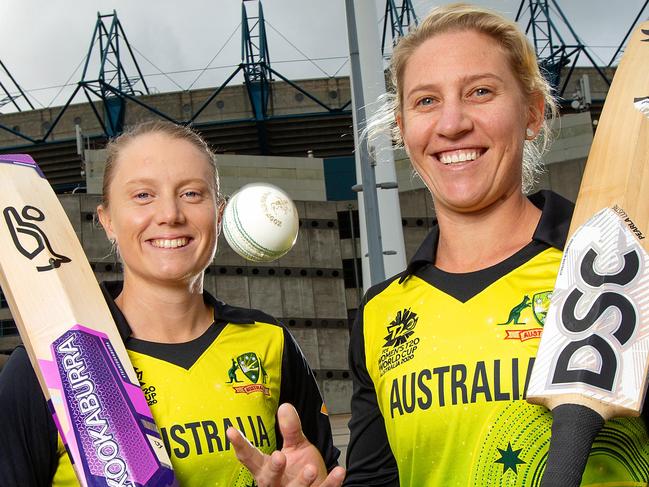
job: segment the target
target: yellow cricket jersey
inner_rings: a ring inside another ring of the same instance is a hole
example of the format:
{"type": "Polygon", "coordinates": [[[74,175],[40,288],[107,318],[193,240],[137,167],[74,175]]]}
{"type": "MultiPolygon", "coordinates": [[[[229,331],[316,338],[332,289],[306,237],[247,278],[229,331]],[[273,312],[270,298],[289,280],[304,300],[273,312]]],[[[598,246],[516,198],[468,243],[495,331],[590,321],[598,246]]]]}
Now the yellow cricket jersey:
{"type": "MultiPolygon", "coordinates": [[[[349,477],[345,485],[398,485],[411,487],[454,486],[539,486],[547,457],[552,416],[548,409],[525,402],[525,394],[562,254],[552,243],[552,229],[559,225],[556,218],[566,211],[556,204],[556,195],[546,195],[544,214],[532,244],[493,268],[466,274],[448,274],[433,267],[436,237],[433,233],[418,252],[419,265],[411,265],[406,273],[369,291],[352,335],[350,358],[355,382],[348,461],[349,477]]],[[[610,420],[596,438],[582,482],[583,486],[634,486],[649,485],[649,438],[642,418],[610,420]]]]}
{"type": "Polygon", "coordinates": [[[284,333],[280,327],[257,323],[246,325],[226,324],[219,334],[189,369],[137,351],[130,351],[129,355],[134,366],[170,456],[176,476],[184,481],[183,485],[206,485],[242,487],[251,485],[253,480],[248,471],[237,460],[225,434],[228,427],[233,426],[241,431],[253,445],[270,454],[276,447],[275,416],[278,406],[284,333]]]}
{"type": "MultiPolygon", "coordinates": [[[[336,464],[337,451],[332,444],[330,428],[315,380],[299,349],[287,331],[268,316],[256,311],[230,307],[207,296],[215,310],[215,322],[204,335],[191,342],[182,344],[160,344],[129,338],[126,342],[129,355],[171,460],[176,477],[182,487],[197,486],[248,487],[256,485],[249,471],[239,463],[225,433],[230,425],[240,430],[253,445],[268,454],[282,446],[276,430],[275,415],[280,402],[288,401],[296,405],[306,429],[305,433],[320,450],[329,468],[336,464]]],[[[68,457],[59,439],[60,462],[54,478],[54,486],[77,485],[68,457]]],[[[119,312],[121,328],[128,325],[119,312]]],[[[114,303],[109,303],[116,314],[114,303]]]]}

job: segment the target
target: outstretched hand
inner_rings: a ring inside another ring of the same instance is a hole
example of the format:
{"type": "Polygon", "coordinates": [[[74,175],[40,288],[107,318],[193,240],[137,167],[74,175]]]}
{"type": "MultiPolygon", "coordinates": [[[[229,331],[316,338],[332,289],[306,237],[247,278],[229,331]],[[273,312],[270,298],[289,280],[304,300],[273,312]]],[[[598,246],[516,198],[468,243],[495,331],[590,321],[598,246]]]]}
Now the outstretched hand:
{"type": "Polygon", "coordinates": [[[264,454],[252,445],[239,431],[232,427],[228,428],[226,433],[235,450],[236,455],[239,461],[248,468],[255,478],[259,487],[341,487],[345,472],[342,467],[336,467],[328,474],[322,457],[316,447],[307,440],[302,431],[298,413],[291,404],[282,404],[278,410],[277,416],[279,428],[283,438],[283,447],[281,451],[276,451],[269,455],[264,454]]]}

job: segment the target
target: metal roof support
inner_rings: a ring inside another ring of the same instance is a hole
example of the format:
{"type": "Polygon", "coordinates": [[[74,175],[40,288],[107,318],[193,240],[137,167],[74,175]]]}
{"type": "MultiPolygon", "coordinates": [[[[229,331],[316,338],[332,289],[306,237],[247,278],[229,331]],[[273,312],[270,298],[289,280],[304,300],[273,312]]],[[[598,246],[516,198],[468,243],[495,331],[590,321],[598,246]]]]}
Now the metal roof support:
{"type": "Polygon", "coordinates": [[[98,12],[95,27],[83,71],[82,78],[79,84],[84,87],[93,87],[101,94],[101,98],[104,104],[104,126],[109,137],[122,133],[124,122],[126,103],[123,95],[149,94],[149,89],[132,50],[122,26],[115,11],[111,14],[103,15],[98,12]],[[88,80],[87,75],[93,49],[98,43],[100,65],[98,79],[88,80]],[[130,61],[137,72],[137,76],[129,76],[122,58],[124,46],[130,57],[130,61]],[[140,81],[144,91],[135,89],[135,85],[140,81]]]}
{"type": "Polygon", "coordinates": [[[76,88],[54,119],[43,138],[35,138],[0,124],[0,128],[35,144],[44,143],[51,134],[76,95],[82,90],[105,135],[109,137],[119,134],[123,129],[127,102],[132,102],[160,117],[179,124],[194,124],[199,116],[240,71],[242,70],[253,112],[253,119],[257,122],[260,144],[264,153],[269,153],[265,124],[269,118],[286,118],[270,116],[268,107],[271,100],[273,75],[285,82],[321,107],[329,113],[343,113],[349,111],[351,100],[340,108],[331,107],[271,68],[262,6],[260,0],[243,0],[258,2],[259,13],[257,17],[248,17],[244,4],[242,8],[243,25],[241,63],[222,85],[216,89],[187,120],[177,120],[149,105],[137,96],[150,92],[116,12],[106,15],[98,13],[81,78],[76,88]],[[99,72],[96,78],[88,77],[94,54],[99,56],[99,72]],[[97,99],[103,103],[103,113],[96,107],[97,99]]]}
{"type": "Polygon", "coordinates": [[[386,0],[386,4],[382,36],[382,55],[385,55],[385,51],[387,36],[388,24],[390,25],[392,44],[394,46],[400,38],[407,34],[410,28],[418,24],[418,20],[413,6],[411,0],[401,0],[400,7],[395,0],[386,0]]]}
{"type": "Polygon", "coordinates": [[[14,86],[18,91],[19,95],[13,95],[10,93],[2,82],[0,82],[0,89],[2,89],[6,96],[4,99],[0,100],[0,108],[4,105],[8,103],[13,104],[18,111],[23,111],[19,105],[16,100],[21,97],[25,100],[31,109],[35,109],[33,105],[20,86],[13,77],[3,62],[0,59],[0,67],[12,82],[14,86]]]}
{"type": "Polygon", "coordinates": [[[271,87],[272,75],[270,69],[270,61],[262,3],[258,1],[258,17],[247,15],[245,3],[254,0],[243,0],[242,5],[242,50],[241,59],[248,95],[253,109],[253,113],[256,120],[262,120],[266,119],[271,87]]]}
{"type": "Polygon", "coordinates": [[[261,1],[257,1],[258,13],[257,17],[247,15],[245,3],[257,0],[243,0],[242,5],[242,47],[241,60],[247,93],[257,125],[258,137],[261,149],[264,153],[268,153],[268,136],[265,121],[268,116],[268,105],[270,100],[272,76],[270,68],[270,60],[262,5],[261,1]]]}
{"type": "Polygon", "coordinates": [[[589,60],[594,68],[609,86],[611,82],[594,60],[586,47],[581,41],[560,8],[557,0],[521,0],[516,17],[516,22],[522,22],[524,12],[529,12],[529,17],[525,29],[526,34],[532,33],[534,45],[540,67],[546,74],[551,85],[562,98],[580,55],[583,53],[589,60]],[[551,16],[551,9],[554,9],[571,34],[574,39],[575,44],[566,44],[551,16]],[[570,68],[562,84],[561,82],[562,68],[570,65],[570,68]]]}
{"type": "Polygon", "coordinates": [[[644,11],[648,4],[649,4],[649,0],[645,0],[644,4],[643,4],[634,20],[619,45],[608,64],[607,67],[611,67],[616,60],[628,38],[633,30],[644,11]]]}

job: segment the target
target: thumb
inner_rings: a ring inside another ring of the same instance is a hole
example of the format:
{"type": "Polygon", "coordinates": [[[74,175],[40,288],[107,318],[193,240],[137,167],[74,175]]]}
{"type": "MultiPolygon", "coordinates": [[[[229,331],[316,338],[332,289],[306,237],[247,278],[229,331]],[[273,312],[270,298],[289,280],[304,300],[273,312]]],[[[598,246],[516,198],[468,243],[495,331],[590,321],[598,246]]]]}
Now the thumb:
{"type": "Polygon", "coordinates": [[[295,408],[290,403],[283,403],[278,409],[277,413],[279,428],[283,439],[284,447],[299,447],[304,442],[308,442],[302,431],[300,418],[295,408]]]}

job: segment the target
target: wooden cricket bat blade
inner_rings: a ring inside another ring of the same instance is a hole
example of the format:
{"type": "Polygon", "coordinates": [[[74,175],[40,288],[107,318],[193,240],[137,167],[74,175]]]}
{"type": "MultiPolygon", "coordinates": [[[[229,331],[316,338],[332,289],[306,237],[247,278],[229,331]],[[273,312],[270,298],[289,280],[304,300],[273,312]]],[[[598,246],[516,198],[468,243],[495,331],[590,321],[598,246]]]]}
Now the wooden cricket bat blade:
{"type": "Polygon", "coordinates": [[[104,298],[72,226],[52,189],[32,158],[25,155],[0,155],[0,283],[21,336],[77,475],[82,486],[171,486],[176,484],[169,459],[122,341],[104,298]]]}
{"type": "Polygon", "coordinates": [[[649,364],[649,260],[647,235],[649,220],[649,93],[649,23],[644,23],[635,32],[618,67],[601,115],[585,169],[564,253],[527,392],[528,401],[553,409],[552,439],[542,486],[570,487],[579,485],[592,443],[606,419],[618,416],[637,416],[643,407],[649,364]]]}
{"type": "Polygon", "coordinates": [[[649,81],[649,35],[642,32],[649,27],[645,22],[632,36],[608,94],[585,169],[568,238],[527,393],[528,400],[552,407],[565,402],[579,403],[594,409],[605,419],[615,416],[638,415],[642,408],[649,366],[649,242],[646,237],[649,223],[649,81]]]}

